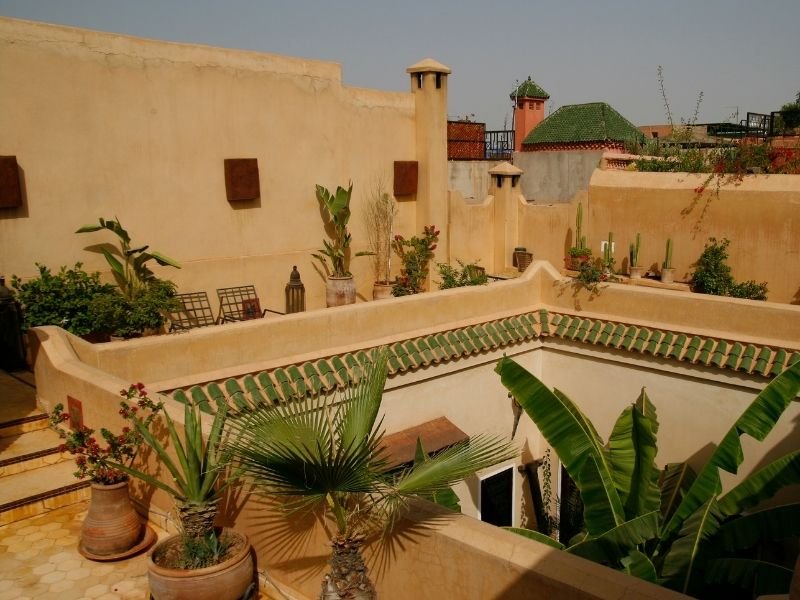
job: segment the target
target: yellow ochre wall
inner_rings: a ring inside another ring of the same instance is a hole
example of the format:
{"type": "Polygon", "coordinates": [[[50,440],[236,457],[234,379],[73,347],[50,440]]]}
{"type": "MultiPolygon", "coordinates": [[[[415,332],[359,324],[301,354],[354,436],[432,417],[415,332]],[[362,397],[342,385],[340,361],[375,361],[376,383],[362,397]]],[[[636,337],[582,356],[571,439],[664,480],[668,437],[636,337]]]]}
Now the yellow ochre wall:
{"type": "Polygon", "coordinates": [[[709,237],[730,239],[728,264],[736,281],[768,282],[768,300],[773,302],[800,303],[800,177],[793,175],[750,175],[737,182],[727,182],[717,190],[714,182],[709,183],[702,195],[694,191],[706,181],[707,175],[679,173],[642,173],[596,169],[592,177],[588,194],[581,192],[568,204],[540,205],[533,203],[522,208],[520,242],[534,252],[535,258],[545,259],[560,267],[567,249],[574,244],[576,206],[580,201],[584,208],[583,232],[595,256],[601,256],[600,244],[613,231],[616,248],[615,255],[617,269],[627,273],[629,244],[634,241],[637,232],[641,234],[640,263],[653,272],[659,272],[664,258],[667,237],[674,241],[673,261],[676,281],[687,281],[709,237]]]}
{"type": "MultiPolygon", "coordinates": [[[[366,250],[366,234],[362,217],[364,201],[374,179],[382,178],[391,192],[394,160],[417,160],[416,108],[414,94],[345,87],[339,64],[251,52],[163,42],[0,17],[0,155],[16,155],[24,182],[24,207],[0,210],[0,273],[34,276],[36,261],[55,269],[81,260],[87,270],[108,271],[103,257],[84,248],[115,239],[110,232],[74,235],[78,226],[117,216],[134,239],[179,261],[184,269],[158,272],[175,281],[181,291],[207,290],[213,298],[215,288],[250,283],[257,286],[263,306],[283,310],[283,289],[293,265],[298,265],[307,288],[310,307],[324,306],[324,281],[313,269],[311,255],[325,238],[314,184],[332,188],[354,181],[351,226],[354,251],[366,250]],[[223,163],[225,158],[258,158],[261,199],[230,204],[226,198],[223,163]]],[[[370,297],[373,278],[368,258],[353,259],[352,266],[362,295],[370,297]]],[[[405,236],[416,232],[416,202],[403,202],[398,223],[405,236]]],[[[440,189],[431,202],[446,202],[446,167],[436,181],[425,183],[426,194],[440,189]]],[[[446,89],[425,90],[426,95],[446,94],[446,89]]],[[[398,72],[399,81],[412,79],[408,73],[398,72]]],[[[442,110],[442,102],[429,101],[427,105],[442,110]]],[[[422,179],[431,169],[421,167],[422,179]]]]}

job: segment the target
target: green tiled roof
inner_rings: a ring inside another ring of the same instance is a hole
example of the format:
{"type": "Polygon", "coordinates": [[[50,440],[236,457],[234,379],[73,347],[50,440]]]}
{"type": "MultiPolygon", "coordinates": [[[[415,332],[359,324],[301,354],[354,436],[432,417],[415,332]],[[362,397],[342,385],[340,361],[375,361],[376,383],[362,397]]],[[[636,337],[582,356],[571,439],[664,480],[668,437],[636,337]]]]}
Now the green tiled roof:
{"type": "Polygon", "coordinates": [[[530,132],[523,142],[523,145],[586,142],[596,142],[609,140],[621,142],[636,139],[643,139],[643,133],[608,104],[601,102],[583,104],[567,105],[561,107],[544,120],[530,132]]]}
{"type": "MultiPolygon", "coordinates": [[[[800,352],[790,349],[769,347],[603,320],[550,312],[543,309],[510,317],[393,343],[387,347],[388,370],[390,376],[473,355],[537,339],[547,343],[548,337],[558,339],[718,369],[726,369],[767,378],[775,376],[800,359],[800,352]]],[[[246,410],[264,402],[275,403],[322,391],[329,392],[351,385],[361,374],[362,365],[368,360],[368,349],[277,368],[226,380],[173,391],[173,398],[187,403],[189,396],[207,412],[225,397],[233,410],[246,410]]]]}
{"type": "Polygon", "coordinates": [[[530,76],[510,94],[510,99],[522,98],[526,97],[548,99],[550,96],[543,88],[534,82],[530,76]]]}

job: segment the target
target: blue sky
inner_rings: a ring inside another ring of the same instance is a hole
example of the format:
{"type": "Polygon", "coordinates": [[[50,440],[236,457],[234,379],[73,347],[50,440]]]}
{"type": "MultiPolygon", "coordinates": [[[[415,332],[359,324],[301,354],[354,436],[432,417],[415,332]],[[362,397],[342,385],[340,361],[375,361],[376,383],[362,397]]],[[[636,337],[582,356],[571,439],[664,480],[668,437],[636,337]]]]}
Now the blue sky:
{"type": "Polygon", "coordinates": [[[510,92],[515,82],[531,75],[551,96],[550,109],[570,103],[606,101],[637,125],[667,122],[656,74],[662,64],[669,102],[675,120],[692,117],[698,93],[704,92],[698,122],[726,121],[737,111],[769,112],[794,99],[800,88],[800,0],[562,0],[426,1],[344,0],[323,2],[303,0],[0,0],[1,15],[122,33],[151,38],[237,48],[341,62],[346,85],[405,91],[409,87],[404,68],[428,56],[450,66],[449,113],[453,117],[471,114],[491,128],[503,128],[506,117],[510,125],[510,92]]]}

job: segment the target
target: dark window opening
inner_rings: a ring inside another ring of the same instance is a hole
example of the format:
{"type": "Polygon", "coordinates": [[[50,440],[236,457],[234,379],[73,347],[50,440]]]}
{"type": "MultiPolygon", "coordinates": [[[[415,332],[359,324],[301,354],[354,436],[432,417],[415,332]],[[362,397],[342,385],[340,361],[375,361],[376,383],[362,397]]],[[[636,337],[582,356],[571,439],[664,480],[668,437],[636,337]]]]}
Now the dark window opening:
{"type": "Polygon", "coordinates": [[[559,539],[563,544],[568,544],[569,540],[583,530],[584,526],[583,511],[584,507],[580,493],[576,485],[562,465],[561,470],[561,475],[559,517],[559,539]]]}
{"type": "Polygon", "coordinates": [[[498,526],[512,526],[513,498],[513,468],[509,468],[480,481],[480,513],[482,521],[498,526]]]}
{"type": "Polygon", "coordinates": [[[423,77],[422,73],[417,73],[416,76],[417,83],[417,87],[421,89],[422,87],[423,77]]]}
{"type": "Polygon", "coordinates": [[[439,89],[441,88],[442,80],[442,74],[440,73],[436,73],[435,82],[436,88],[439,89]]]}

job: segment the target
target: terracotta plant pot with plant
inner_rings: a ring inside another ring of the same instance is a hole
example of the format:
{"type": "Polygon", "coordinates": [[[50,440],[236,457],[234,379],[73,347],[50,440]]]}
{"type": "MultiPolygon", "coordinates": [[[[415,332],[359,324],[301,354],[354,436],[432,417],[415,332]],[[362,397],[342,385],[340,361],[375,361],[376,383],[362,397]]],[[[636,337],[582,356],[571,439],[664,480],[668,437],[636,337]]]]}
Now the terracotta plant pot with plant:
{"type": "Polygon", "coordinates": [[[569,270],[580,271],[582,266],[590,262],[592,258],[592,253],[591,249],[587,247],[586,238],[582,232],[582,227],[583,213],[582,204],[578,203],[576,217],[575,240],[575,245],[569,248],[565,257],[565,268],[569,270]]]}
{"type": "Polygon", "coordinates": [[[80,423],[72,423],[72,428],[68,430],[61,425],[70,421],[69,413],[64,412],[63,404],[57,404],[49,417],[49,424],[64,441],[61,450],[73,454],[77,469],[74,476],[91,481],[91,495],[88,510],[82,525],[79,552],[88,559],[104,561],[127,558],[149,547],[156,539],[154,531],[144,524],[132,505],[129,494],[127,474],[114,466],[114,461],[131,462],[142,439],[136,431],[126,427],[118,436],[104,428],[99,431],[104,445],[98,440],[94,430],[80,423]]]}
{"type": "Polygon", "coordinates": [[[429,273],[429,265],[434,256],[440,232],[434,225],[424,226],[422,236],[414,236],[407,240],[400,235],[396,235],[392,244],[393,249],[398,255],[402,263],[400,275],[394,285],[392,291],[393,296],[402,296],[420,293],[426,290],[429,273]]]}
{"type": "MultiPolygon", "coordinates": [[[[339,306],[356,303],[356,286],[349,268],[351,235],[348,231],[347,226],[351,215],[350,204],[352,192],[352,182],[348,188],[337,187],[335,194],[331,194],[327,189],[319,185],[315,187],[325,228],[331,240],[323,240],[323,248],[311,255],[321,263],[327,277],[326,294],[326,303],[328,307],[339,306]]],[[[371,252],[357,252],[355,256],[371,255],[371,252]]]]}
{"type": "Polygon", "coordinates": [[[373,269],[376,277],[373,288],[373,300],[392,298],[391,264],[392,242],[394,227],[394,219],[397,213],[397,201],[386,192],[382,181],[378,181],[371,192],[364,211],[364,221],[366,226],[370,251],[373,257],[373,269]]]}
{"type": "Polygon", "coordinates": [[[207,441],[203,439],[201,408],[188,399],[184,407],[183,436],[161,402],[151,401],[142,385],[132,385],[125,393],[127,402],[122,402],[122,412],[143,440],[155,453],[160,465],[170,474],[169,484],[141,470],[119,464],[114,466],[169,494],[174,500],[181,532],[157,544],[148,555],[148,578],[152,597],[156,600],[171,600],[175,598],[188,598],[192,600],[237,600],[257,590],[252,552],[247,536],[231,529],[219,529],[214,526],[218,504],[225,489],[237,481],[237,474],[230,472],[230,454],[222,449],[224,423],[227,416],[227,405],[222,399],[218,403],[207,441]],[[172,451],[167,451],[165,444],[151,432],[148,420],[139,416],[139,411],[161,412],[172,451]]]}

